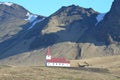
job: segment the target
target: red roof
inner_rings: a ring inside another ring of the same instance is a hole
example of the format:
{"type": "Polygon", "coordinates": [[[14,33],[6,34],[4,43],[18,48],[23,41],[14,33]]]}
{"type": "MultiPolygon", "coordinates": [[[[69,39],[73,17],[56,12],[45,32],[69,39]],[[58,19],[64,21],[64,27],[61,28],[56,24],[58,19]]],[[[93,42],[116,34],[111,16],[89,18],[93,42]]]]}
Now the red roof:
{"type": "Polygon", "coordinates": [[[51,60],[47,60],[47,62],[51,62],[60,63],[70,63],[70,61],[69,61],[64,58],[51,58],[51,60]]]}

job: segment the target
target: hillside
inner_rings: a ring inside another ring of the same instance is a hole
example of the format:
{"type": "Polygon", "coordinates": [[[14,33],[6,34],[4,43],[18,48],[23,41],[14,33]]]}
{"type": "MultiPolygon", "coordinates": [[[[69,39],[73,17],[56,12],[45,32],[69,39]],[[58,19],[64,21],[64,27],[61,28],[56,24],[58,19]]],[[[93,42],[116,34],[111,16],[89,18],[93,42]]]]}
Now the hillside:
{"type": "MultiPolygon", "coordinates": [[[[119,59],[120,61],[120,56],[110,56],[112,57],[97,58],[93,58],[85,60],[82,61],[85,61],[91,64],[92,65],[84,68],[83,67],[79,68],[75,67],[69,68],[64,68],[50,67],[36,66],[38,67],[33,66],[35,67],[31,67],[29,66],[30,67],[11,66],[4,65],[2,66],[1,64],[0,69],[0,79],[5,80],[22,80],[20,79],[25,80],[34,80],[32,79],[39,80],[49,80],[47,79],[52,80],[120,80],[120,64],[119,59]]],[[[72,64],[76,62],[76,61],[72,61],[71,65],[72,64]]],[[[77,61],[78,62],[82,63],[81,62],[81,61],[77,61]]]]}

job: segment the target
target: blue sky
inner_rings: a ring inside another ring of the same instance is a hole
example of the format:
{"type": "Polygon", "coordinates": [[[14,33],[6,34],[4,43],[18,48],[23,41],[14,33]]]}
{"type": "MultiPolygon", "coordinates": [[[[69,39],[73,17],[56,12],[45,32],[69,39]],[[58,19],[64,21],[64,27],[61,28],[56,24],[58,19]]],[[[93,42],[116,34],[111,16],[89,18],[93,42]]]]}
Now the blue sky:
{"type": "Polygon", "coordinates": [[[13,2],[23,6],[24,7],[31,12],[35,14],[43,15],[44,16],[48,16],[55,12],[56,11],[60,8],[62,7],[60,6],[66,6],[74,4],[77,5],[82,6],[80,7],[90,8],[90,7],[99,12],[104,13],[108,11],[109,11],[110,8],[113,1],[114,0],[0,0],[0,1],[5,2],[13,2]]]}

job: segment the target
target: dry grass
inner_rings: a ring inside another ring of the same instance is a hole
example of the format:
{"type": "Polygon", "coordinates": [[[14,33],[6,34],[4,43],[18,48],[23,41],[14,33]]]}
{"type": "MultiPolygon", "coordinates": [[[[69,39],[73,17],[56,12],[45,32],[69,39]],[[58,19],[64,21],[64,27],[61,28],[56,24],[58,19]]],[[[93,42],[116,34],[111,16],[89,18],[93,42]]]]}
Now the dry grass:
{"type": "MultiPolygon", "coordinates": [[[[0,80],[120,80],[120,76],[117,75],[120,75],[120,74],[115,74],[108,72],[94,71],[94,69],[80,68],[63,68],[47,67],[3,67],[5,68],[1,68],[0,71],[0,80]]],[[[97,70],[96,68],[95,70],[97,70]]]]}
{"type": "Polygon", "coordinates": [[[71,60],[71,65],[72,67],[76,67],[79,65],[77,64],[85,65],[83,64],[87,63],[92,67],[101,67],[99,68],[104,67],[104,68],[107,67],[105,68],[112,67],[113,66],[114,68],[117,64],[117,66],[120,65],[120,55],[115,55],[117,56],[111,56],[103,57],[99,57],[87,59],[77,60],[71,60]]]}
{"type": "MultiPolygon", "coordinates": [[[[50,67],[44,67],[40,66],[32,67],[24,67],[8,66],[4,65],[0,66],[0,80],[120,80],[120,58],[119,58],[120,56],[115,56],[111,57],[107,57],[101,58],[101,60],[98,59],[100,58],[87,59],[86,62],[87,62],[92,65],[89,65],[91,66],[81,68],[79,67],[64,68],[50,67]]],[[[76,64],[81,62],[81,60],[77,61],[71,61],[71,65],[76,64]]]]}

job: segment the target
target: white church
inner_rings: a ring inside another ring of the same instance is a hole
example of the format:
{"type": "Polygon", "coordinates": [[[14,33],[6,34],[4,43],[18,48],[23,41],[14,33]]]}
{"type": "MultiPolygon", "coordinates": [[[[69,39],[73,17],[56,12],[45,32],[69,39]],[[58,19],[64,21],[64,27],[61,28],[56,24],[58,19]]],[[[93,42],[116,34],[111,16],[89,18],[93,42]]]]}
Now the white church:
{"type": "Polygon", "coordinates": [[[50,66],[63,67],[70,67],[70,61],[69,61],[64,58],[52,58],[50,53],[50,49],[48,48],[46,55],[46,60],[45,64],[46,66],[50,66]]]}

